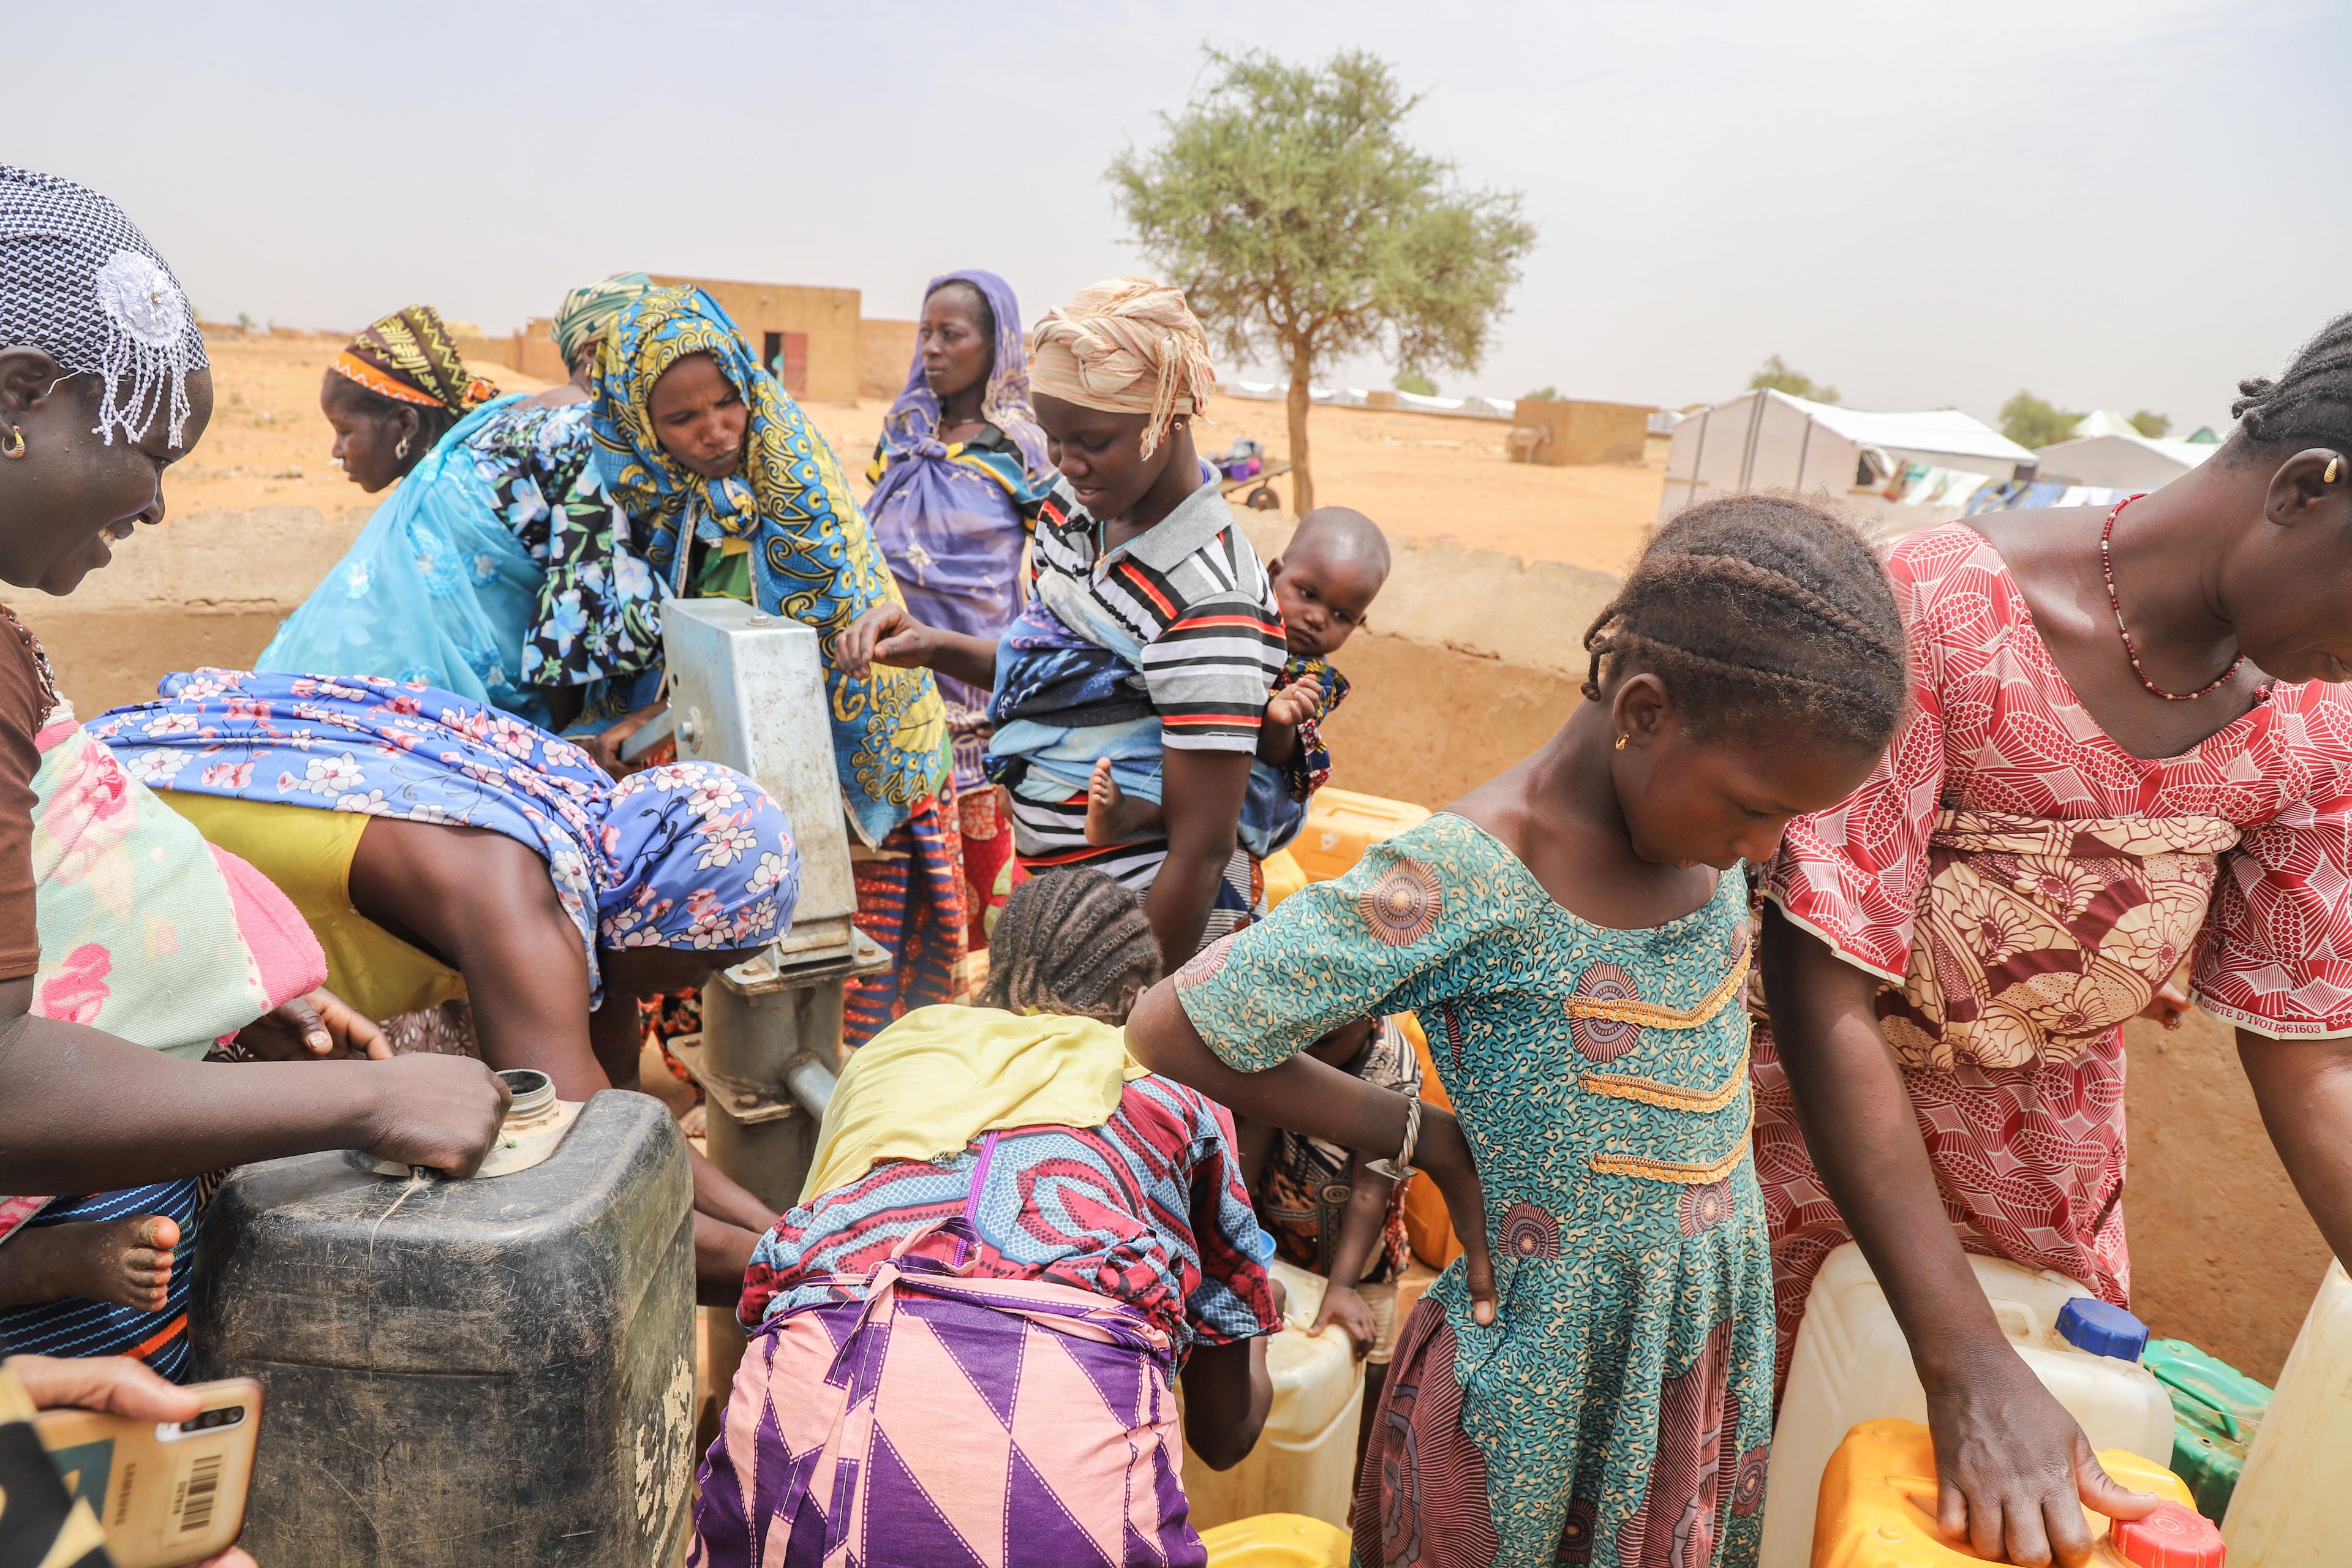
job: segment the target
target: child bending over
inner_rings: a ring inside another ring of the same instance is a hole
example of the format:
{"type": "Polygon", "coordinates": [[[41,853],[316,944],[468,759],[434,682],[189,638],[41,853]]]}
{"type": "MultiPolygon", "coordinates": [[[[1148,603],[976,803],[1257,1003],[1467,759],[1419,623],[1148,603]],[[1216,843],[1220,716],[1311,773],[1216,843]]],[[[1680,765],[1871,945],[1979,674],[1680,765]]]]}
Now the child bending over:
{"type": "MultiPolygon", "coordinates": [[[[1358,1449],[1360,1459],[1377,1415],[1379,1398],[1396,1341],[1397,1280],[1411,1262],[1402,1206],[1404,1184],[1367,1168],[1370,1163],[1337,1143],[1237,1117],[1237,1135],[1243,1170],[1259,1216],[1283,1259],[1327,1278],[1329,1282],[1311,1332],[1335,1323],[1350,1337],[1357,1358],[1365,1362],[1366,1388],[1358,1449]]],[[[1317,1040],[1306,1053],[1370,1084],[1418,1099],[1423,1080],[1420,1062],[1411,1041],[1395,1023],[1384,1018],[1349,1024],[1317,1040]]]]}
{"type": "MultiPolygon", "coordinates": [[[[1265,847],[1250,844],[1253,854],[1271,853],[1297,835],[1307,798],[1328,779],[1331,764],[1319,728],[1344,698],[1349,685],[1328,659],[1361,625],[1390,569],[1391,556],[1384,536],[1369,518],[1350,508],[1318,508],[1302,519],[1283,555],[1269,563],[1267,572],[1283,620],[1286,656],[1258,734],[1255,758],[1271,768],[1281,787],[1269,790],[1266,772],[1255,769],[1241,823],[1245,842],[1257,831],[1265,847]]],[[[1087,842],[1101,847],[1160,834],[1164,822],[1160,803],[1121,791],[1108,756],[1096,763],[1089,783],[1085,831],[1087,842]]]]}
{"type": "Polygon", "coordinates": [[[752,1343],[735,1377],[727,1418],[700,1473],[696,1568],[792,1561],[1047,1568],[1085,1562],[1134,1568],[1204,1561],[1181,1481],[1182,1438],[1209,1467],[1230,1468],[1254,1447],[1273,1398],[1264,1348],[1282,1311],[1241,1177],[1228,1112],[1194,1090],[1143,1073],[1128,1058],[1118,1026],[1161,970],[1159,942],[1135,894],[1097,870],[1041,873],[1012,892],[992,939],[990,978],[978,1005],[912,1011],[856,1053],[826,1109],[806,1187],[754,1254],[738,1315],[752,1343]]]}

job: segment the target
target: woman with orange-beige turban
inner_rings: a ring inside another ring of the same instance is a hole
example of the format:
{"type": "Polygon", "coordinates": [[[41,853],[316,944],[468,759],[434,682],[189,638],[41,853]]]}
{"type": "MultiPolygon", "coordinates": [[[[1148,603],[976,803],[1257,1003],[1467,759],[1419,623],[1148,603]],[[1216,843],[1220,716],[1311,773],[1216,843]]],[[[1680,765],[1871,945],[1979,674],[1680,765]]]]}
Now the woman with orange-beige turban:
{"type": "Polygon", "coordinates": [[[1261,878],[1238,842],[1239,819],[1264,710],[1286,650],[1267,574],[1194,447],[1190,427],[1216,383],[1204,332],[1176,288],[1131,277],[1097,283],[1038,321],[1030,348],[1033,401],[1060,478],[1036,522],[1030,605],[997,641],[926,626],[897,605],[877,607],[845,634],[837,654],[845,668],[873,662],[932,668],[992,689],[988,772],[1011,792],[1017,852],[1031,870],[1089,865],[1145,893],[1145,907],[1168,963],[1181,963],[1204,942],[1247,922],[1261,902],[1261,878]],[[1123,793],[1162,803],[1164,821],[1129,840],[1095,846],[1085,836],[1088,781],[1097,763],[1108,759],[1123,793]]]}

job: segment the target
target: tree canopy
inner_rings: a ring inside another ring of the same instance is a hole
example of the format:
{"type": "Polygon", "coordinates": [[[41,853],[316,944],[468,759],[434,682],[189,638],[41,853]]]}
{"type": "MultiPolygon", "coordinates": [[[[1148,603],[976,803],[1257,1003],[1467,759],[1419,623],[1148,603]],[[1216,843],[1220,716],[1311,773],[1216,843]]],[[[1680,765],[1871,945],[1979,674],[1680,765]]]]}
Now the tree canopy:
{"type": "Polygon", "coordinates": [[[2009,439],[2027,447],[2037,448],[2066,439],[2085,415],[2062,410],[2021,388],[2000,410],[2002,432],[2009,439]]]}
{"type": "Polygon", "coordinates": [[[1419,396],[1435,396],[1438,390],[1436,384],[1426,375],[1409,369],[1400,371],[1391,383],[1396,391],[1419,396]]]}
{"type": "Polygon", "coordinates": [[[2152,438],[2160,438],[2168,435],[2172,423],[2168,416],[2143,409],[2129,416],[2130,424],[2143,436],[2152,438]]]}
{"type": "Polygon", "coordinates": [[[1319,65],[1290,64],[1264,52],[1208,49],[1209,81],[1181,112],[1163,115],[1160,144],[1115,158],[1107,175],[1147,258],[1181,289],[1226,354],[1279,362],[1287,371],[1294,507],[1302,513],[1315,505],[1307,433],[1309,386],[1317,370],[1353,355],[1379,350],[1411,374],[1475,369],[1536,236],[1517,194],[1462,188],[1453,163],[1409,144],[1402,125],[1417,103],[1389,64],[1368,51],[1344,49],[1319,65]]]}
{"type": "Polygon", "coordinates": [[[1834,405],[1841,401],[1834,386],[1817,383],[1785,363],[1781,355],[1775,353],[1767,359],[1751,378],[1748,387],[1751,390],[1769,389],[1822,404],[1834,405]]]}

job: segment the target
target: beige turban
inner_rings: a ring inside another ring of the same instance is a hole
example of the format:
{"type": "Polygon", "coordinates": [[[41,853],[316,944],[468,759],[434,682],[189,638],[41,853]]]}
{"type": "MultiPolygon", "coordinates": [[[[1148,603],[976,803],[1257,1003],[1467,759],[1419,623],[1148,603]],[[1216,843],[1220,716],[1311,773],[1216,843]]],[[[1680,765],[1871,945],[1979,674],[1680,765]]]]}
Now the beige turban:
{"type": "Polygon", "coordinates": [[[1198,413],[1217,383],[1204,332],[1178,289],[1148,279],[1124,278],[1103,281],[1080,291],[1067,305],[1047,311],[1036,324],[1032,336],[1030,373],[1033,391],[1087,407],[1108,412],[1149,414],[1140,451],[1149,458],[1177,415],[1198,413]]]}

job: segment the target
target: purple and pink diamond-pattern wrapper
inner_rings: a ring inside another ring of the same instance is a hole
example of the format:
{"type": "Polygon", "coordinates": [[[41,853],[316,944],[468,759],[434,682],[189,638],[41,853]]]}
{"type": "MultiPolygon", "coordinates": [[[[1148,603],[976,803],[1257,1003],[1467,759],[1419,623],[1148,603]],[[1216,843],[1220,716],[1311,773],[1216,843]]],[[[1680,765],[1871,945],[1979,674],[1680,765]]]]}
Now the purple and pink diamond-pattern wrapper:
{"type": "Polygon", "coordinates": [[[1180,1485],[1181,1449],[1163,1338],[1118,1303],[1073,1289],[1039,1282],[914,1279],[887,1265],[872,1279],[866,1303],[847,1300],[797,1311],[768,1326],[751,1345],[703,1473],[692,1568],[872,1568],[899,1563],[953,1568],[1195,1568],[1206,1562],[1180,1485]]]}

